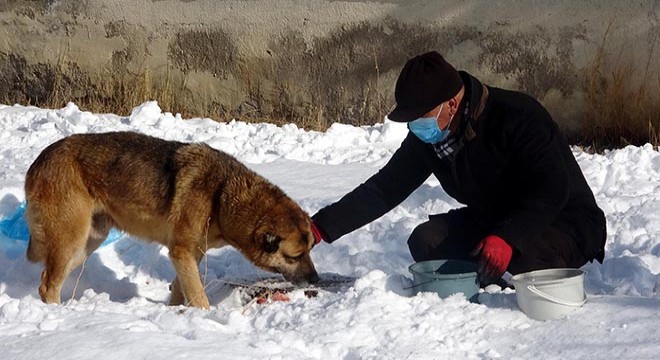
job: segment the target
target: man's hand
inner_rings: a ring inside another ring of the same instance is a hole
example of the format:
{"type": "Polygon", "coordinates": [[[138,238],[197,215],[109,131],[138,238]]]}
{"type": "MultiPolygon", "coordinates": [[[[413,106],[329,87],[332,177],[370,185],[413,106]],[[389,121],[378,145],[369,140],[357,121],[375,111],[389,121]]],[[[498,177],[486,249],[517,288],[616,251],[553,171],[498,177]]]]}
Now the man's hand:
{"type": "Polygon", "coordinates": [[[484,282],[496,279],[502,276],[506,270],[512,258],[513,250],[511,246],[503,239],[495,235],[489,235],[480,242],[470,255],[475,256],[480,255],[480,264],[478,272],[483,283],[484,282]]]}
{"type": "Polygon", "coordinates": [[[314,245],[316,245],[320,243],[323,239],[322,233],[314,222],[312,222],[311,225],[311,230],[315,240],[314,243],[314,245]]]}

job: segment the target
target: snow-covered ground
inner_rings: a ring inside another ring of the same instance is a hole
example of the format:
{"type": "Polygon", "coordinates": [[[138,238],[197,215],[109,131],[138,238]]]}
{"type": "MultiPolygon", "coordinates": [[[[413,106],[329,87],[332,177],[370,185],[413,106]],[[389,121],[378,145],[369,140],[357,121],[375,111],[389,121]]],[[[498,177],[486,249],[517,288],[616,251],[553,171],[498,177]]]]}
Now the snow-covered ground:
{"type": "MultiPolygon", "coordinates": [[[[321,292],[313,299],[294,291],[289,302],[276,302],[264,305],[246,304],[239,291],[230,291],[227,282],[242,282],[272,276],[255,268],[233,249],[214,249],[204,261],[211,311],[167,306],[168,284],[174,273],[165,249],[125,236],[90,256],[76,286],[80,269],[74,271],[64,285],[62,306],[44,305],[37,294],[41,266],[25,261],[25,242],[0,237],[0,359],[16,359],[380,359],[658,359],[660,351],[660,154],[650,146],[625,148],[596,156],[575,149],[575,155],[607,218],[609,235],[605,263],[585,265],[588,302],[580,309],[561,319],[541,322],[528,319],[517,307],[514,292],[490,288],[480,295],[480,304],[470,303],[460,294],[443,300],[430,293],[411,296],[409,266],[412,262],[405,243],[409,233],[431,213],[440,213],[459,205],[443,192],[433,177],[391,213],[332,244],[321,244],[313,249],[312,257],[322,277],[335,274],[357,279],[332,292],[321,292]]],[[[388,123],[358,128],[335,123],[327,132],[307,132],[292,125],[249,124],[241,122],[220,123],[207,119],[183,119],[162,111],[154,101],[136,107],[130,117],[82,112],[73,103],[59,110],[0,105],[0,219],[10,216],[24,198],[23,183],[28,166],[46,145],[73,133],[131,130],[168,139],[205,143],[231,154],[285,190],[311,214],[342,196],[379,169],[396,149],[407,131],[403,125],[388,123]]]]}

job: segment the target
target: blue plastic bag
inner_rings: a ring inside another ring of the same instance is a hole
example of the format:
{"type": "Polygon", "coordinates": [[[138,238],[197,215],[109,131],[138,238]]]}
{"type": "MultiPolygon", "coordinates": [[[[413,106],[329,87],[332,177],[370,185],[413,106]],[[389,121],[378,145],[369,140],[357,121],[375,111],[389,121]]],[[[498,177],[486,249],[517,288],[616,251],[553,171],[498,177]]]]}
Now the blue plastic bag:
{"type": "Polygon", "coordinates": [[[26,203],[22,202],[18,208],[7,218],[0,221],[0,233],[6,237],[14,240],[23,241],[28,241],[30,236],[28,227],[24,217],[26,203]]]}
{"type": "MultiPolygon", "coordinates": [[[[25,217],[24,218],[26,202],[22,202],[18,208],[7,218],[0,221],[0,234],[7,238],[17,241],[27,242],[30,237],[29,229],[25,217]]],[[[120,231],[114,228],[112,228],[107,237],[101,245],[104,246],[109,244],[121,238],[124,234],[120,231]]]]}

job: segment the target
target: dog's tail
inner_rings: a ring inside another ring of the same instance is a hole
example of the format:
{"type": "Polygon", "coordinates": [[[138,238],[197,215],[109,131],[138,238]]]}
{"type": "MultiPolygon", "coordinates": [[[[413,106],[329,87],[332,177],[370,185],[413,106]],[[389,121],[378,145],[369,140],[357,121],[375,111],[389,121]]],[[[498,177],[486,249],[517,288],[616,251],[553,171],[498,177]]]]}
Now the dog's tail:
{"type": "Polygon", "coordinates": [[[35,210],[30,208],[29,203],[26,206],[26,218],[29,224],[30,234],[26,256],[27,259],[32,262],[38,262],[43,261],[44,257],[42,240],[43,236],[43,232],[41,228],[35,220],[35,210]]]}
{"type": "Polygon", "coordinates": [[[34,248],[32,237],[30,237],[28,244],[28,246],[26,256],[29,261],[34,262],[38,262],[39,260],[34,248]]]}

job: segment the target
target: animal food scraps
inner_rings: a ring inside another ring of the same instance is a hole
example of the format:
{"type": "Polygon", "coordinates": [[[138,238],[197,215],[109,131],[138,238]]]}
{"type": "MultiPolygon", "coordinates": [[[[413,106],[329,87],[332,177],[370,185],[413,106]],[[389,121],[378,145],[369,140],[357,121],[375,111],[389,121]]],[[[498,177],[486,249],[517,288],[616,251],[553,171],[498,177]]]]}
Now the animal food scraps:
{"type": "MultiPolygon", "coordinates": [[[[287,302],[291,300],[288,294],[290,290],[286,289],[261,288],[251,295],[253,300],[258,304],[266,304],[279,301],[283,302],[287,302]]],[[[304,290],[304,295],[308,298],[312,298],[318,295],[318,290],[304,290]]]]}

